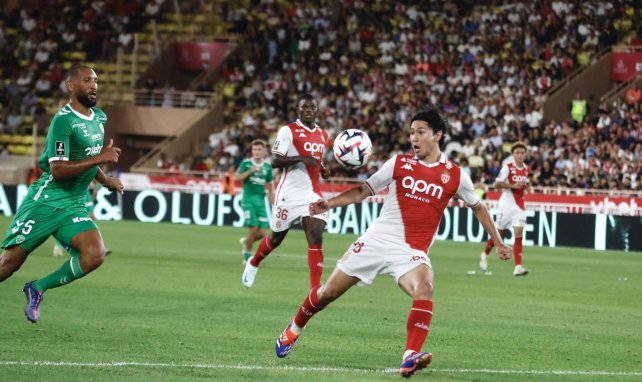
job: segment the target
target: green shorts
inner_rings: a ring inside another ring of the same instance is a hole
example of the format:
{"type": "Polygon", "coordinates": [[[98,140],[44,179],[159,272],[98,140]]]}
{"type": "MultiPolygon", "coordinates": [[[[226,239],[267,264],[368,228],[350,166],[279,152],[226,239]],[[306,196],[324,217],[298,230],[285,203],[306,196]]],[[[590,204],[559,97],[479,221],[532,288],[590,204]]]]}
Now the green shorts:
{"type": "Polygon", "coordinates": [[[86,210],[82,209],[63,210],[42,204],[26,198],[20,206],[12,222],[2,243],[2,249],[17,245],[28,252],[31,252],[47,240],[52,235],[61,242],[64,247],[68,248],[72,238],[79,233],[98,228],[94,221],[90,219],[86,210]]]}
{"type": "Polygon", "coordinates": [[[261,199],[260,202],[257,200],[243,200],[242,203],[245,218],[244,227],[258,227],[264,229],[269,227],[269,223],[266,210],[265,203],[263,199],[261,199]]]}

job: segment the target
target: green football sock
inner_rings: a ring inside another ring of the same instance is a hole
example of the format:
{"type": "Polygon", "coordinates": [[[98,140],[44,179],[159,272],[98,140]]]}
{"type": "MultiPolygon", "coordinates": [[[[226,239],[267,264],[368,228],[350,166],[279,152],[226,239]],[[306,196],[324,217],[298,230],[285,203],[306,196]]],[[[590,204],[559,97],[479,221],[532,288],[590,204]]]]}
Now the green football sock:
{"type": "Polygon", "coordinates": [[[72,256],[69,260],[64,263],[58,270],[36,281],[32,285],[35,290],[44,292],[44,291],[70,283],[75,280],[83,277],[85,274],[82,270],[79,263],[79,256],[72,256]]]}
{"type": "Polygon", "coordinates": [[[244,257],[245,261],[249,261],[249,259],[253,256],[251,252],[244,252],[244,257]]]}

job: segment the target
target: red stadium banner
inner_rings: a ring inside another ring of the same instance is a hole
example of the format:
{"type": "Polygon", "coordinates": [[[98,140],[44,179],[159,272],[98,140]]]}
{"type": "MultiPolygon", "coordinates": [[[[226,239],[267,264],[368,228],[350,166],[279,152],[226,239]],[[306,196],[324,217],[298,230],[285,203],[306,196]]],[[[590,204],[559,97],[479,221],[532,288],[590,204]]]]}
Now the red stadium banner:
{"type": "Polygon", "coordinates": [[[642,74],[642,52],[611,52],[611,75],[610,77],[612,81],[626,81],[636,76],[642,74]]]}
{"type": "Polygon", "coordinates": [[[224,42],[200,43],[184,42],[180,42],[176,44],[177,55],[176,53],[176,64],[179,69],[191,71],[200,71],[206,68],[216,68],[235,47],[236,43],[224,42]]]}

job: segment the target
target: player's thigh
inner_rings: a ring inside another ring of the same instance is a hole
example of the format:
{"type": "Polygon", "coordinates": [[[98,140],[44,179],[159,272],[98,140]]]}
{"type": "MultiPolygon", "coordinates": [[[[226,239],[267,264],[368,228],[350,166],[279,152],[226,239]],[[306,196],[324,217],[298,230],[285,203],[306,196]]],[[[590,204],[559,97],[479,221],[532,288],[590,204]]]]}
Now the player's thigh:
{"type": "Polygon", "coordinates": [[[103,256],[105,252],[104,244],[100,232],[97,227],[92,229],[87,226],[88,229],[77,232],[71,239],[70,246],[79,251],[82,258],[86,254],[90,256],[103,256]]]}
{"type": "MultiPolygon", "coordinates": [[[[526,223],[526,214],[524,210],[519,209],[515,209],[512,214],[511,217],[511,221],[512,227],[521,229],[522,230],[526,223]]],[[[517,231],[515,231],[516,236],[522,236],[517,234],[517,231]]]]}
{"type": "MultiPolygon", "coordinates": [[[[86,235],[100,241],[100,245],[102,246],[102,238],[96,224],[88,215],[87,211],[83,210],[79,210],[66,215],[62,223],[54,234],[55,237],[66,247],[72,247],[80,251],[84,249],[85,240],[79,241],[76,237],[87,232],[96,231],[88,235],[86,235]],[[81,247],[81,242],[84,247],[81,247]]],[[[96,246],[96,243],[91,244],[96,246]]]]}
{"type": "Polygon", "coordinates": [[[2,244],[2,248],[9,248],[14,246],[18,246],[29,253],[46,241],[50,235],[52,235],[61,224],[62,218],[59,210],[46,205],[41,204],[25,198],[8,229],[2,244]]]}
{"type": "Polygon", "coordinates": [[[298,222],[303,214],[307,211],[308,206],[301,205],[295,206],[282,205],[278,205],[273,207],[272,215],[271,228],[273,232],[277,232],[286,231],[294,224],[298,222]]]}
{"type": "Polygon", "coordinates": [[[431,276],[429,279],[423,279],[410,277],[411,283],[422,282],[428,281],[432,284],[432,267],[430,259],[425,252],[413,249],[404,244],[396,244],[387,246],[385,254],[386,267],[382,269],[382,273],[391,275],[399,285],[402,279],[409,274],[412,276],[423,275],[431,276]],[[430,272],[425,273],[426,269],[430,272]]]}
{"type": "Polygon", "coordinates": [[[358,278],[360,285],[368,285],[372,283],[377,275],[381,273],[385,266],[384,255],[386,249],[384,245],[375,241],[360,238],[353,242],[340,260],[337,261],[337,268],[347,275],[358,278]]]}
{"type": "Polygon", "coordinates": [[[326,225],[326,221],[310,216],[302,216],[302,224],[307,240],[309,244],[320,244],[322,240],[322,235],[326,225]]]}
{"type": "Polygon", "coordinates": [[[432,268],[425,263],[418,262],[414,267],[398,278],[398,284],[404,292],[415,299],[419,297],[422,299],[431,299],[433,290],[433,277],[434,279],[432,268]]]}
{"type": "Polygon", "coordinates": [[[265,229],[269,228],[269,222],[268,213],[264,203],[260,206],[257,206],[256,210],[255,210],[257,222],[257,225],[259,229],[265,229]]]}

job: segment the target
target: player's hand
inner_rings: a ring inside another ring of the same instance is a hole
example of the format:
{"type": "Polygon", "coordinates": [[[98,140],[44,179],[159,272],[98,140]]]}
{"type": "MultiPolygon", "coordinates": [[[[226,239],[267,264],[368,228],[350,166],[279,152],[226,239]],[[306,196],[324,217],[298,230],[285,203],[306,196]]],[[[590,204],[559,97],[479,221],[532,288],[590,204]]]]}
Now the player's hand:
{"type": "Polygon", "coordinates": [[[510,259],[513,255],[513,249],[505,244],[501,244],[496,246],[496,253],[500,260],[505,260],[503,261],[510,259]]]}
{"type": "Polygon", "coordinates": [[[307,166],[315,168],[316,167],[319,165],[320,161],[316,158],[312,156],[300,156],[300,161],[307,166]]]}
{"type": "Polygon", "coordinates": [[[311,216],[317,215],[326,212],[329,208],[329,206],[327,200],[321,199],[316,201],[317,202],[310,203],[309,208],[309,212],[311,216]]]}
{"type": "Polygon", "coordinates": [[[328,179],[332,174],[331,170],[326,167],[325,166],[321,161],[320,163],[320,173],[322,178],[324,179],[328,179]]]}
{"type": "Polygon", "coordinates": [[[117,163],[121,152],[121,148],[113,147],[113,139],[110,139],[109,143],[103,147],[99,155],[101,156],[101,164],[110,163],[117,163]]]}
{"type": "Polygon", "coordinates": [[[109,177],[108,176],[103,186],[105,187],[110,191],[115,191],[122,195],[124,191],[124,186],[120,180],[120,179],[109,177]]]}

